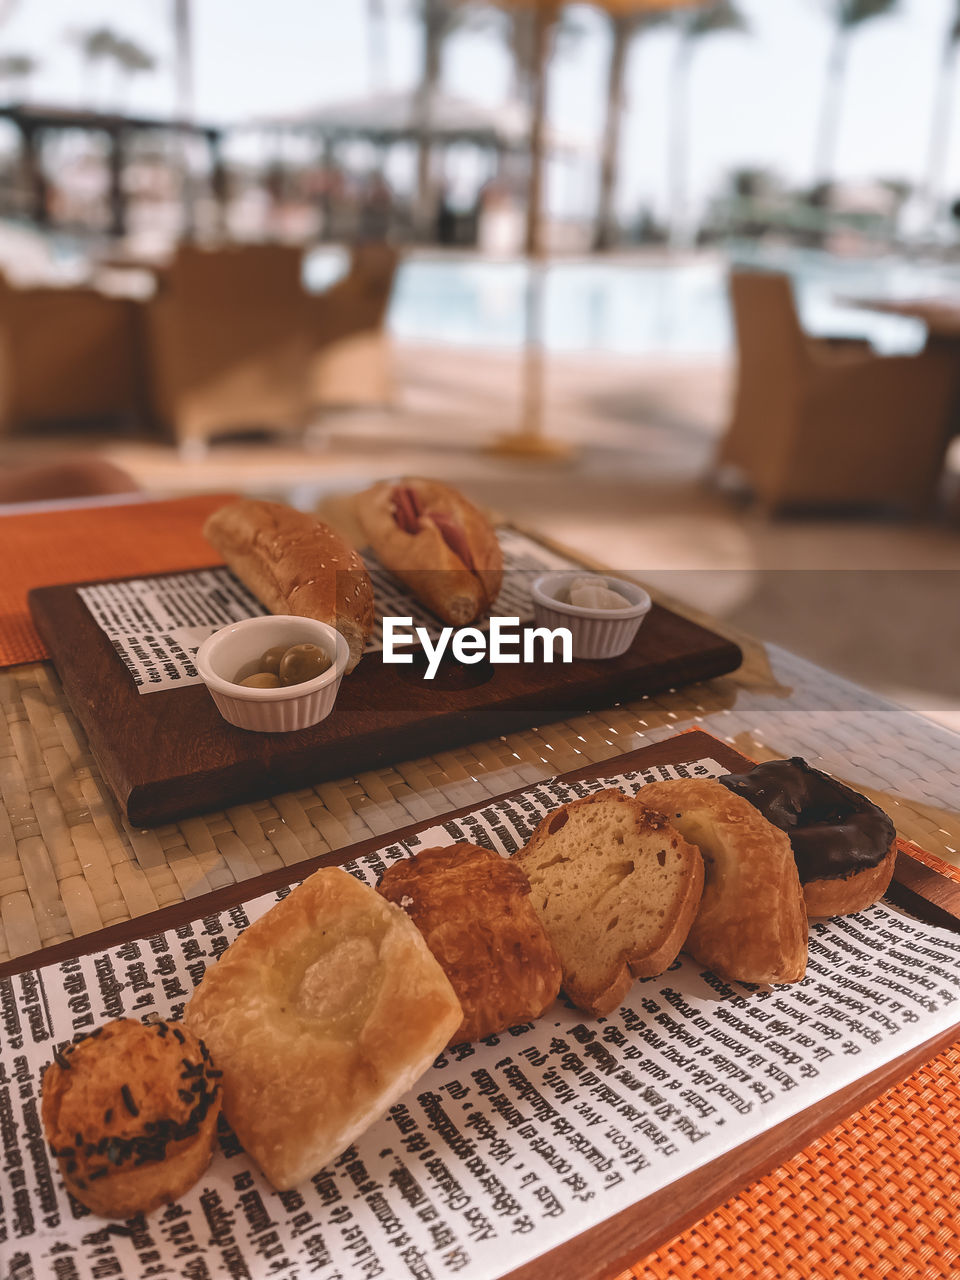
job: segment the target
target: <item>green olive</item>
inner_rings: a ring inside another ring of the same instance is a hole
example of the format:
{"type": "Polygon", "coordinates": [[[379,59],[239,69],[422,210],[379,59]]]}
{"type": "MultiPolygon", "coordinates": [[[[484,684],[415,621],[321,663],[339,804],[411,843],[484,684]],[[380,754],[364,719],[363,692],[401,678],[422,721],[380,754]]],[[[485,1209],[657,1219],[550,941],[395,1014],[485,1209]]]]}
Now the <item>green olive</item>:
{"type": "Polygon", "coordinates": [[[313,679],[325,672],[331,665],[331,659],[324,649],[310,642],[289,647],[280,662],[278,673],[281,684],[286,686],[305,682],[313,679]]]}
{"type": "Polygon", "coordinates": [[[260,660],[260,671],[276,675],[283,657],[287,650],[288,646],[282,645],[276,645],[265,651],[260,660]]]}
{"type": "Polygon", "coordinates": [[[281,683],[277,675],[272,672],[261,671],[248,676],[239,682],[243,687],[260,688],[279,688],[281,683]]]}

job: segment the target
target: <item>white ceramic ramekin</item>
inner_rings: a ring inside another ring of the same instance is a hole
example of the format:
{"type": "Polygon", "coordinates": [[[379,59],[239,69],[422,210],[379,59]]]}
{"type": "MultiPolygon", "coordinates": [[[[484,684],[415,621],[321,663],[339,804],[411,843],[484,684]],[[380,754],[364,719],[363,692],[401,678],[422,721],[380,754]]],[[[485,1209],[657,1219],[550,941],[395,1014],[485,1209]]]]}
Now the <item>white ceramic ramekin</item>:
{"type": "Polygon", "coordinates": [[[216,631],[202,643],[196,655],[197,669],[223,718],[237,727],[258,732],[286,732],[304,729],[320,722],[332,711],[349,655],[348,643],[333,627],[314,619],[290,615],[267,615],[242,620],[216,631]],[[236,680],[254,672],[261,656],[266,650],[280,644],[292,645],[301,643],[313,643],[324,649],[331,658],[331,666],[318,677],[300,684],[271,689],[241,686],[236,680]]]}
{"type": "Polygon", "coordinates": [[[562,626],[571,630],[573,658],[602,659],[617,657],[629,648],[652,603],[649,594],[636,584],[619,578],[608,578],[610,586],[632,603],[626,609],[598,609],[575,606],[556,597],[567,593],[572,582],[577,578],[588,576],[588,571],[582,569],[548,573],[540,576],[531,584],[536,625],[553,629],[562,626]]]}

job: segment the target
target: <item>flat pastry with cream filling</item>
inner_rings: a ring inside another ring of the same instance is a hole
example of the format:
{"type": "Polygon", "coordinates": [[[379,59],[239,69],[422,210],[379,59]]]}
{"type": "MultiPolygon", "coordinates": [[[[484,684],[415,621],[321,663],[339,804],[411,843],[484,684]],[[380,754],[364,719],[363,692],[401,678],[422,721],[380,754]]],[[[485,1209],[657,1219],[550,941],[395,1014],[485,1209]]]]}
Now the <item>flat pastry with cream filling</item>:
{"type": "Polygon", "coordinates": [[[210,1048],[223,1074],[223,1110],[242,1144],[277,1190],[289,1189],[315,1174],[388,1110],[433,1062],[462,1019],[462,1009],[452,987],[415,926],[404,912],[342,869],[320,869],[245,931],[207,973],[187,1007],[184,1020],[210,1048]]]}

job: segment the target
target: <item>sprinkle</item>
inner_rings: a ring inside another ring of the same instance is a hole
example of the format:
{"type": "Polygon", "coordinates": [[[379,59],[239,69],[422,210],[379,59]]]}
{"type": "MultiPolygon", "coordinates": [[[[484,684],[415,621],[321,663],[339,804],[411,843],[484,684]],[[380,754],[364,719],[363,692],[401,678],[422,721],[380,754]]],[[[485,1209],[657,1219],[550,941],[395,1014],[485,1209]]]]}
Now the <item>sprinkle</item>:
{"type": "Polygon", "coordinates": [[[172,1032],[175,1037],[181,1044],[185,1044],[185,1038],[182,1032],[176,1027],[171,1028],[172,1032]]]}
{"type": "Polygon", "coordinates": [[[111,1164],[117,1165],[122,1162],[123,1156],[122,1145],[115,1140],[111,1140],[106,1148],[107,1157],[111,1164]]]}
{"type": "Polygon", "coordinates": [[[75,1135],[75,1144],[78,1148],[83,1145],[83,1141],[82,1134],[78,1131],[75,1135]]]}
{"type": "Polygon", "coordinates": [[[104,1029],[102,1026],[96,1028],[91,1032],[89,1034],[89,1038],[96,1038],[102,1034],[104,1029]]]}
{"type": "Polygon", "coordinates": [[[169,1028],[167,1024],[163,1021],[159,1021],[154,1024],[155,1028],[160,1036],[164,1037],[168,1034],[169,1028]]]}
{"type": "Polygon", "coordinates": [[[78,1167],[76,1161],[72,1159],[67,1161],[66,1168],[66,1172],[68,1175],[74,1173],[78,1167]]]}
{"type": "Polygon", "coordinates": [[[104,1166],[93,1171],[89,1175],[89,1180],[93,1181],[106,1176],[109,1171],[108,1167],[104,1166]]]}
{"type": "Polygon", "coordinates": [[[70,1069],[70,1063],[59,1048],[54,1051],[54,1060],[60,1068],[66,1070],[70,1069]]]}
{"type": "Polygon", "coordinates": [[[108,1108],[104,1114],[104,1123],[109,1124],[111,1123],[113,1115],[113,1108],[108,1108]]]}
{"type": "Polygon", "coordinates": [[[131,1115],[135,1117],[139,1116],[139,1109],[135,1103],[128,1085],[124,1084],[121,1089],[121,1093],[124,1104],[131,1115]]]}
{"type": "Polygon", "coordinates": [[[207,1073],[208,1078],[220,1078],[223,1074],[222,1070],[214,1068],[208,1068],[207,1073]]]}
{"type": "Polygon", "coordinates": [[[177,1091],[179,1096],[185,1103],[191,1103],[193,1100],[192,1092],[182,1089],[177,1091]]]}

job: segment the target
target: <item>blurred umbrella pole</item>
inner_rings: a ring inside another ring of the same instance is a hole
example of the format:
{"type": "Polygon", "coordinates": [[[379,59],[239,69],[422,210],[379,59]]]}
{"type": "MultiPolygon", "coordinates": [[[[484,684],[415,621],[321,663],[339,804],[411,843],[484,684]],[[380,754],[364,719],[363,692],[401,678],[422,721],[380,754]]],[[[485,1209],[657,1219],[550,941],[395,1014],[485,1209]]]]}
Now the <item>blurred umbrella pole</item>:
{"type": "MultiPolygon", "coordinates": [[[[545,134],[546,74],[556,17],[565,0],[495,0],[504,8],[535,8],[535,65],[530,136],[531,157],[526,230],[526,252],[529,264],[526,297],[524,370],[521,419],[517,432],[498,438],[493,447],[495,453],[532,457],[569,457],[574,451],[575,445],[544,435],[543,411],[545,362],[543,332],[546,261],[543,240],[543,168],[545,134]]],[[[676,8],[701,7],[710,0],[595,0],[599,6],[614,14],[636,13],[676,8]]]]}
{"type": "Polygon", "coordinates": [[[573,445],[543,435],[543,410],[545,367],[544,340],[544,310],[546,275],[542,220],[543,155],[545,130],[546,72],[557,11],[559,3],[537,3],[535,18],[535,63],[530,138],[531,160],[525,234],[525,248],[528,264],[525,305],[525,328],[521,420],[517,431],[499,438],[494,445],[494,452],[522,456],[563,458],[572,455],[573,445]]]}

